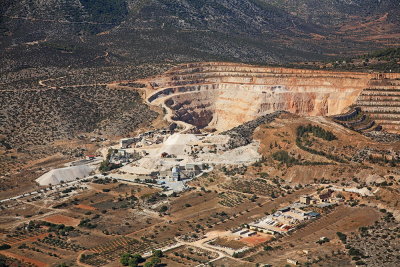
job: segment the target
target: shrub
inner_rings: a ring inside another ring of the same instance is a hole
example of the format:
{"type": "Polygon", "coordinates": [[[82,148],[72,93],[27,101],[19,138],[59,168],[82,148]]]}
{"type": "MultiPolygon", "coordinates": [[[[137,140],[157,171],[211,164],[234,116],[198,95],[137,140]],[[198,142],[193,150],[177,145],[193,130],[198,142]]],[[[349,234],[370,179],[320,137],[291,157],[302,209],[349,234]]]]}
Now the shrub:
{"type": "Polygon", "coordinates": [[[331,132],[323,129],[323,128],[309,124],[310,125],[304,126],[299,126],[297,129],[297,137],[300,138],[304,136],[305,134],[309,133],[313,133],[314,135],[315,136],[323,139],[327,141],[337,140],[337,137],[331,132]]]}
{"type": "Polygon", "coordinates": [[[265,251],[269,251],[273,250],[273,247],[271,246],[265,246],[264,249],[265,251]]]}
{"type": "Polygon", "coordinates": [[[164,205],[164,207],[163,205],[160,209],[160,212],[166,212],[168,209],[168,207],[164,205]]]}
{"type": "Polygon", "coordinates": [[[337,232],[337,235],[342,242],[345,243],[346,243],[347,239],[347,235],[340,232],[337,232]]]}
{"type": "Polygon", "coordinates": [[[3,244],[0,246],[0,250],[6,250],[11,248],[11,246],[7,244],[3,244]]]}

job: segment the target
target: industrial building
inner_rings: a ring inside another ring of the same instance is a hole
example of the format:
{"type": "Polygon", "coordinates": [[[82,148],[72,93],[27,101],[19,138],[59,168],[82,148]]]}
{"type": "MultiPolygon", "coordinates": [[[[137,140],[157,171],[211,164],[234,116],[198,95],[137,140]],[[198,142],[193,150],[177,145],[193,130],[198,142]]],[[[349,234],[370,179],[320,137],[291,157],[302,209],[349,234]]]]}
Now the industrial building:
{"type": "Polygon", "coordinates": [[[165,179],[171,181],[179,181],[189,179],[191,179],[198,175],[202,173],[202,172],[205,168],[205,165],[201,163],[187,163],[189,164],[181,165],[177,165],[171,168],[171,170],[160,171],[158,177],[160,179],[165,179]]]}

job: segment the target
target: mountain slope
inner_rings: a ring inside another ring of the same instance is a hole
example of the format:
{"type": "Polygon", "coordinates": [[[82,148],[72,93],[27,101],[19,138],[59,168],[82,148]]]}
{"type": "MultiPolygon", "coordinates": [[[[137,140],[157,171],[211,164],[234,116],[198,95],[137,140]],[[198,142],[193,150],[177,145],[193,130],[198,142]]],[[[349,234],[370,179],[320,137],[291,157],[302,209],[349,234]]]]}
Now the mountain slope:
{"type": "MultiPolygon", "coordinates": [[[[0,48],[6,49],[11,58],[24,60],[26,53],[45,53],[47,57],[57,57],[44,45],[48,42],[55,42],[60,45],[72,45],[86,49],[114,52],[114,62],[160,61],[227,60],[261,63],[273,63],[326,58],[333,55],[350,54],[358,54],[385,46],[392,46],[400,43],[399,22],[400,3],[395,0],[323,0],[319,1],[313,0],[182,0],[51,0],[5,0],[0,9],[2,15],[0,19],[0,48]]],[[[71,57],[78,65],[81,55],[71,53],[71,57]]],[[[38,62],[38,65],[43,65],[47,62],[38,62]]]]}

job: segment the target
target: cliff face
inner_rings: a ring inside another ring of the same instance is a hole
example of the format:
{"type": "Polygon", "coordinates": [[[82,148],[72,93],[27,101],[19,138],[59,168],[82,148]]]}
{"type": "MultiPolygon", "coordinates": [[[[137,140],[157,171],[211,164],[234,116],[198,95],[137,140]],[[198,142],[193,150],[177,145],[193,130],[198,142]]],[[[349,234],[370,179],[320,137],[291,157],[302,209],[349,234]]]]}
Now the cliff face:
{"type": "Polygon", "coordinates": [[[340,114],[347,110],[349,106],[355,104],[363,89],[368,87],[371,75],[360,73],[332,72],[263,67],[224,63],[197,63],[193,64],[182,65],[167,72],[164,76],[155,78],[150,82],[152,89],[148,95],[148,102],[153,103],[159,103],[167,100],[167,104],[175,113],[174,119],[180,120],[202,128],[207,127],[216,129],[220,131],[226,130],[261,116],[275,111],[282,110],[305,116],[327,116],[340,114]]]}

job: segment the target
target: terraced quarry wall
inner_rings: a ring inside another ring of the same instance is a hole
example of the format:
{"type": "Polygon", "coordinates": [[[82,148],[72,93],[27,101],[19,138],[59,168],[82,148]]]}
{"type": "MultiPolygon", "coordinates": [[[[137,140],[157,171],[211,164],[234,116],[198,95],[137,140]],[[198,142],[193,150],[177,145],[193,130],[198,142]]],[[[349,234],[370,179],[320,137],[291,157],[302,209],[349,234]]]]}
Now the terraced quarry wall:
{"type": "Polygon", "coordinates": [[[364,73],[332,72],[311,70],[261,67],[229,63],[195,63],[182,65],[172,69],[164,74],[149,81],[150,91],[148,95],[148,102],[155,104],[164,103],[174,111],[173,119],[183,121],[194,125],[200,128],[214,128],[220,131],[226,130],[274,111],[283,110],[301,115],[318,116],[328,116],[340,114],[346,112],[351,105],[355,104],[363,89],[368,88],[373,75],[364,73]]]}
{"type": "Polygon", "coordinates": [[[369,87],[363,90],[356,103],[357,107],[358,106],[374,120],[376,124],[380,125],[387,131],[396,133],[400,133],[400,74],[382,74],[375,77],[369,82],[369,87]]]}

